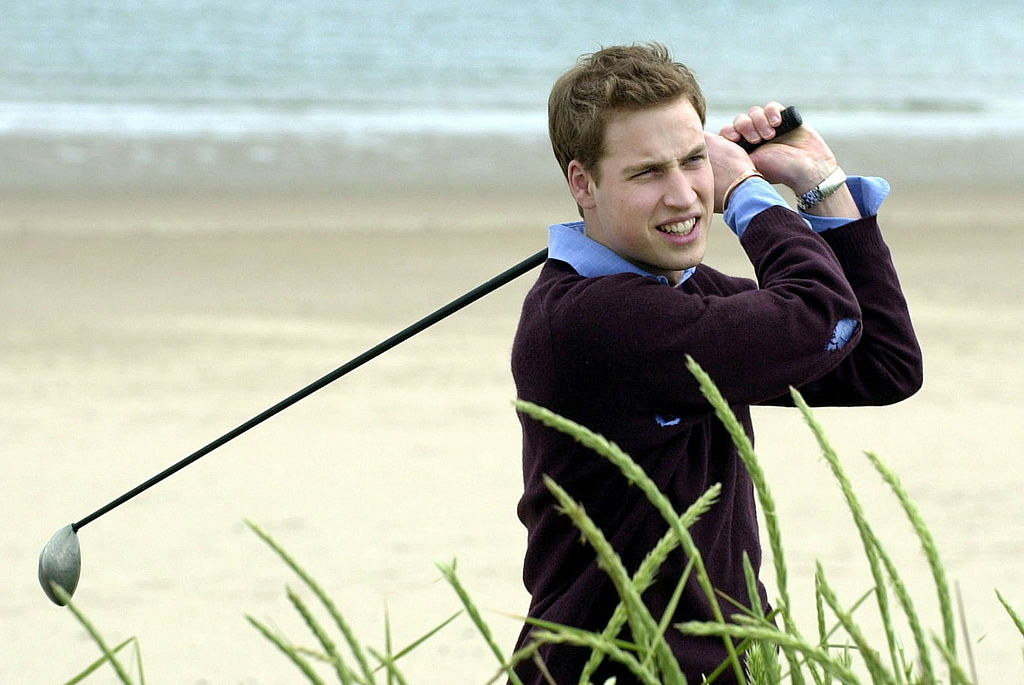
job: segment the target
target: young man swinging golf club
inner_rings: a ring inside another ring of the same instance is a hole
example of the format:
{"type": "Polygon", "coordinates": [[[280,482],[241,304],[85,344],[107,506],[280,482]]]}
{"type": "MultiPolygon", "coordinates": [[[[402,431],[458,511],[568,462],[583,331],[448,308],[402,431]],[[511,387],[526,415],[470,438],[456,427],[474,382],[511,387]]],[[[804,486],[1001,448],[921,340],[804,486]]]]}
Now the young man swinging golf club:
{"type": "MultiPolygon", "coordinates": [[[[717,135],[704,133],[705,101],[693,74],[659,45],[608,48],[584,57],[555,83],[549,99],[549,128],[553,149],[584,220],[550,227],[549,258],[525,300],[511,359],[518,395],[603,434],[633,457],[681,513],[714,483],[722,484],[720,500],[690,530],[716,590],[749,606],[742,564],[744,552],[758,570],[761,558],[754,498],[749,475],[686,365],[688,354],[710,374],[751,436],[750,404],[788,404],[792,385],[813,405],[882,405],[913,395],[922,382],[921,355],[903,294],[875,216],[889,189],[884,179],[846,176],[822,136],[806,125],[775,139],[783,106],[774,102],[739,115],[717,135]],[[755,270],[758,282],[726,275],[701,262],[717,212],[740,241],[755,270]],[[786,185],[797,195],[800,211],[792,211],[771,184],[786,185]],[[764,143],[749,155],[737,142],[764,143]]],[[[632,573],[668,528],[662,517],[613,465],[556,431],[522,415],[524,492],[517,511],[529,534],[523,578],[532,596],[530,617],[596,631],[603,630],[619,600],[614,587],[567,517],[559,513],[542,479],[549,475],[583,505],[632,573]]],[[[688,637],[670,627],[666,639],[690,682],[698,682],[728,658],[723,639],[688,637]]],[[[558,684],[576,682],[590,650],[549,644],[538,652],[545,669],[558,684]]],[[[660,620],[688,560],[679,550],[671,555],[643,599],[660,620]]],[[[691,573],[671,623],[714,619],[707,599],[691,573]]],[[[627,669],[607,658],[591,681],[635,682],[627,669]]],[[[523,662],[516,670],[525,683],[549,682],[534,662],[523,662]]],[[[526,625],[517,647],[528,644],[532,627],[526,625]]],[[[732,682],[737,674],[728,669],[717,682],[732,682]]],[[[760,601],[767,607],[765,588],[759,584],[760,601]]]]}

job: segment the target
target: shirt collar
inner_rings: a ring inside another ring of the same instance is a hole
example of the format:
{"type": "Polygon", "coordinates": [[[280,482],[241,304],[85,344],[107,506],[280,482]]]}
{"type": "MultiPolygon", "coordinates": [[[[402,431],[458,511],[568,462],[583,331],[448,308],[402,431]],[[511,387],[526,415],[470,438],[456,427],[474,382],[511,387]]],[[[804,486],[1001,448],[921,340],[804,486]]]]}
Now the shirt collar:
{"type": "MultiPolygon", "coordinates": [[[[585,233],[585,223],[581,221],[553,224],[549,228],[549,257],[569,263],[583,277],[595,277],[623,273],[633,273],[653,278],[669,286],[669,280],[664,276],[652,274],[634,265],[612,250],[588,237],[585,233]]],[[[683,271],[680,284],[686,281],[695,272],[696,266],[683,271]]]]}

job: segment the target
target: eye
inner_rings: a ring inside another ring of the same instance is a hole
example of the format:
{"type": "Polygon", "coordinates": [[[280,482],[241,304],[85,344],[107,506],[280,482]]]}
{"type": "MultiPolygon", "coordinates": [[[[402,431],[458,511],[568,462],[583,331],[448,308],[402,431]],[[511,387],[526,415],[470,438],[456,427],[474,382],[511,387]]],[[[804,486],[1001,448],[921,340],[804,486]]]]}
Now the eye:
{"type": "Polygon", "coordinates": [[[631,177],[634,178],[641,178],[655,175],[660,172],[660,167],[652,166],[639,171],[631,177]]]}

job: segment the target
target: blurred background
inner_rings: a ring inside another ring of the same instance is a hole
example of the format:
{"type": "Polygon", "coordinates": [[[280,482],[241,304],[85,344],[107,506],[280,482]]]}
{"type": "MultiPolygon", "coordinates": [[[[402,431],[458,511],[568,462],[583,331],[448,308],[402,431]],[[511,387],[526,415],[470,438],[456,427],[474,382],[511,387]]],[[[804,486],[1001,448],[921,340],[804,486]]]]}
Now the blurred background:
{"type": "MultiPolygon", "coordinates": [[[[847,172],[885,176],[894,186],[882,218],[925,350],[927,377],[922,393],[896,407],[822,411],[822,417],[931,627],[939,626],[927,568],[913,536],[858,450],[873,449],[900,474],[934,531],[951,578],[959,582],[981,682],[1022,682],[1021,640],[991,590],[1024,608],[1020,407],[1024,404],[1020,163],[1024,126],[1024,5],[1018,2],[840,3],[540,1],[271,0],[0,0],[0,484],[0,681],[62,683],[97,658],[98,650],[68,613],[49,604],[35,581],[37,555],[49,536],[416,319],[544,246],[547,224],[576,217],[546,140],[546,99],[551,83],[581,55],[611,44],[660,40],[697,73],[710,103],[708,129],[716,130],[736,113],[773,98],[796,106],[830,142],[847,172]]],[[[137,635],[147,674],[153,682],[292,683],[298,673],[242,619],[247,612],[310,645],[283,592],[295,579],[239,522],[249,517],[269,530],[323,583],[367,642],[382,647],[384,606],[389,606],[397,644],[405,644],[459,608],[433,564],[459,558],[460,575],[509,651],[528,603],[519,575],[525,536],[514,512],[520,489],[518,430],[507,358],[527,275],[225,447],[82,530],[83,576],[75,599],[112,643],[137,635]]],[[[798,613],[813,627],[813,561],[820,558],[845,603],[870,587],[856,532],[806,430],[792,411],[756,411],[759,450],[776,491],[798,613]]],[[[487,683],[498,664],[464,617],[404,661],[412,683],[487,683]]],[[[707,260],[740,275],[751,270],[734,238],[718,224],[707,260]]],[[[112,682],[103,668],[89,681],[112,682]]]]}

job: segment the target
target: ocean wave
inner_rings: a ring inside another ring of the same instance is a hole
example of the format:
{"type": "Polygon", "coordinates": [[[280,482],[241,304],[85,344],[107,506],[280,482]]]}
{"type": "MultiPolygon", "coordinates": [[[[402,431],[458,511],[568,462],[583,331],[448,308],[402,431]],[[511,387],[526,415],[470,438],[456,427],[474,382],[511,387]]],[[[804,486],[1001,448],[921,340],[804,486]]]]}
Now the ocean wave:
{"type": "MultiPolygon", "coordinates": [[[[0,102],[0,136],[45,138],[94,137],[134,139],[157,138],[208,138],[229,140],[278,137],[315,138],[325,137],[340,138],[351,144],[377,145],[391,138],[424,135],[448,137],[497,136],[532,138],[547,136],[546,114],[543,109],[484,107],[440,108],[436,107],[348,108],[305,106],[276,107],[245,105],[172,105],[152,103],[0,102]]],[[[873,130],[910,135],[926,135],[937,132],[960,135],[982,135],[995,130],[1024,131],[1024,109],[1019,103],[909,98],[903,100],[806,102],[794,102],[819,130],[829,130],[839,135],[873,130]]],[[[709,112],[708,127],[712,131],[731,120],[734,112],[744,111],[748,105],[720,103],[709,112]]]]}
{"type": "Polygon", "coordinates": [[[357,139],[390,134],[507,135],[546,134],[546,113],[542,110],[501,109],[493,108],[467,109],[414,108],[360,109],[316,107],[194,106],[151,104],[79,103],[33,103],[9,102],[0,104],[0,135],[51,136],[169,137],[215,137],[231,139],[258,136],[339,136],[357,139]]]}

